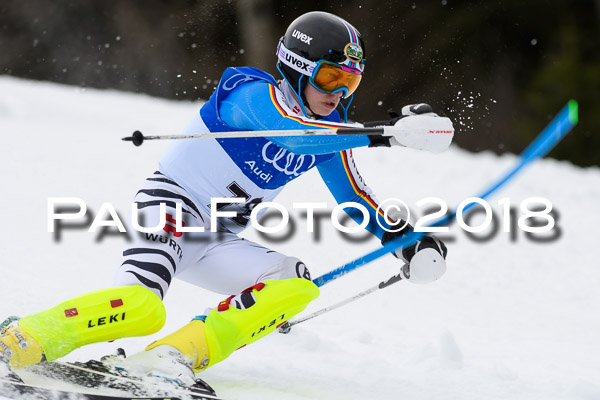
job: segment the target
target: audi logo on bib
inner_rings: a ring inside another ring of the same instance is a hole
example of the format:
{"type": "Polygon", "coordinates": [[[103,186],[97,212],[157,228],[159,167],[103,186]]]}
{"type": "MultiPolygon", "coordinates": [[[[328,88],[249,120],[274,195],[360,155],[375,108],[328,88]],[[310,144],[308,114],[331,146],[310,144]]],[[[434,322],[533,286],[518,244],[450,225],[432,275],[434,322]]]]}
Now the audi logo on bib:
{"type": "Polygon", "coordinates": [[[296,177],[307,171],[314,166],[316,159],[314,155],[296,155],[282,148],[275,146],[275,148],[269,149],[271,145],[275,145],[271,142],[267,142],[262,149],[262,156],[264,161],[273,165],[276,170],[284,173],[287,175],[292,175],[296,177]]]}

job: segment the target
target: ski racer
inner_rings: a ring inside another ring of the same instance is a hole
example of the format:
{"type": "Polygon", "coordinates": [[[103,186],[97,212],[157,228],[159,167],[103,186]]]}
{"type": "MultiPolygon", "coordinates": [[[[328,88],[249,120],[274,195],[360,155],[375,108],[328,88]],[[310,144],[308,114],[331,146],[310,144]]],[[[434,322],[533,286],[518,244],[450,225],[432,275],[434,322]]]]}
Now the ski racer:
{"type": "MultiPolygon", "coordinates": [[[[159,226],[160,232],[138,234],[125,248],[114,286],[79,296],[49,309],[23,318],[4,329],[0,337],[0,356],[16,368],[57,359],[86,344],[151,334],[160,330],[165,322],[166,312],[162,301],[175,277],[229,297],[173,333],[150,344],[144,351],[127,358],[113,361],[127,369],[156,374],[188,382],[199,372],[225,359],[234,351],[267,335],[302,310],[319,295],[319,289],[310,279],[309,270],[299,258],[282,254],[239,237],[238,233],[248,226],[250,211],[260,203],[273,200],[286,184],[315,167],[338,203],[357,202],[368,208],[372,222],[377,218],[378,201],[358,173],[350,149],[365,146],[395,146],[399,143],[394,136],[347,135],[175,140],[160,161],[158,170],[147,179],[134,198],[145,227],[159,226]],[[236,212],[211,222],[211,212],[236,212]],[[212,202],[213,198],[230,198],[230,201],[212,202]],[[176,220],[178,208],[183,218],[176,220]],[[204,227],[204,232],[190,232],[204,227]]],[[[186,128],[187,133],[232,131],[363,127],[346,122],[347,109],[365,69],[365,45],[359,32],[342,18],[323,12],[309,12],[292,22],[277,46],[277,66],[283,77],[281,81],[256,68],[242,67],[226,69],[215,91],[186,128]],[[338,106],[343,110],[343,123],[337,110],[338,106]]],[[[434,249],[439,256],[431,264],[421,263],[418,271],[404,271],[407,278],[418,276],[421,282],[434,281],[445,271],[446,246],[435,237],[425,236],[415,244],[394,254],[408,262],[423,249],[434,249]]],[[[403,115],[388,122],[391,126],[406,118],[420,118],[419,114],[435,115],[426,104],[404,107],[403,115]]],[[[410,226],[399,232],[388,232],[375,222],[365,228],[385,242],[405,233],[410,226]]],[[[353,207],[346,212],[359,223],[364,216],[353,207]]],[[[448,131],[454,131],[450,119],[439,117],[448,131]]],[[[393,221],[382,221],[389,228],[402,219],[400,215],[393,221]]]]}

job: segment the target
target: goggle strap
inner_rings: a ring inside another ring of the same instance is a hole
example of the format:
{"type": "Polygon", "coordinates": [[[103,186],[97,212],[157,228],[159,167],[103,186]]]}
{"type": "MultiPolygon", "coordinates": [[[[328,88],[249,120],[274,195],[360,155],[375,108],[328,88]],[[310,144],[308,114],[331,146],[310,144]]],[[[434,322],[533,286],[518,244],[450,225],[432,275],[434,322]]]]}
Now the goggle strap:
{"type": "Polygon", "coordinates": [[[282,63],[300,73],[307,76],[311,77],[314,71],[317,66],[317,63],[304,58],[291,51],[284,46],[282,41],[278,45],[277,54],[278,58],[282,63]]]}

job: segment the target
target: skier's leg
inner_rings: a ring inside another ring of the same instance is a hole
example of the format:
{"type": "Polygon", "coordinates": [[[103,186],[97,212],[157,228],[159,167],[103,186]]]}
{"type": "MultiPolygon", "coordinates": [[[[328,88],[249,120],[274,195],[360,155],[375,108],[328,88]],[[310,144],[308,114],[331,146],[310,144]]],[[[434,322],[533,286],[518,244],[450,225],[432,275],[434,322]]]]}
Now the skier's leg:
{"type": "Polygon", "coordinates": [[[210,244],[206,253],[197,263],[183,271],[178,271],[177,278],[210,291],[227,295],[238,293],[249,287],[266,280],[278,280],[292,278],[302,278],[310,280],[310,274],[305,264],[297,258],[287,256],[256,243],[239,237],[230,233],[223,233],[220,239],[210,244]]]}
{"type": "Polygon", "coordinates": [[[18,323],[8,327],[0,336],[0,355],[8,359],[15,369],[38,363],[45,358],[50,361],[63,356],[77,348],[87,344],[130,336],[144,336],[156,332],[164,325],[165,313],[161,300],[151,291],[141,286],[127,286],[100,290],[76,297],[42,312],[20,319],[18,323]]]}
{"type": "Polygon", "coordinates": [[[181,329],[166,337],[151,344],[146,350],[158,351],[165,345],[176,348],[189,359],[194,369],[200,371],[225,359],[234,351],[263,337],[274,331],[277,327],[301,311],[318,296],[319,290],[310,280],[310,275],[302,262],[295,258],[282,255],[251,242],[232,236],[211,248],[198,264],[179,275],[182,279],[217,292],[239,293],[223,301],[205,316],[199,316],[181,329]]]}
{"type": "Polygon", "coordinates": [[[146,287],[163,300],[174,276],[184,271],[204,256],[216,235],[210,232],[210,216],[206,215],[191,199],[184,189],[157,171],[153,176],[148,179],[135,197],[140,224],[145,227],[159,227],[158,231],[150,233],[134,232],[133,240],[124,250],[115,279],[115,286],[138,285],[146,287]],[[182,225],[186,228],[204,228],[206,232],[176,232],[176,203],[181,203],[183,220],[182,225]],[[165,204],[165,211],[161,212],[160,203],[165,204]]]}
{"type": "MultiPolygon", "coordinates": [[[[45,311],[24,318],[0,333],[0,356],[9,360],[13,367],[22,367],[37,363],[44,359],[53,360],[61,357],[83,345],[126,337],[143,336],[156,332],[165,324],[165,311],[161,301],[175,272],[184,270],[188,264],[192,264],[206,252],[207,240],[184,242],[175,230],[174,225],[167,218],[167,224],[159,232],[150,234],[139,234],[131,229],[135,241],[124,250],[122,263],[116,281],[117,287],[97,291],[73,298],[45,311]]],[[[135,199],[145,226],[157,226],[161,220],[160,201],[167,204],[166,213],[175,217],[175,204],[172,200],[182,201],[187,226],[202,226],[207,217],[199,214],[199,211],[187,197],[185,191],[168,181],[166,177],[158,174],[148,180],[135,199]]]]}

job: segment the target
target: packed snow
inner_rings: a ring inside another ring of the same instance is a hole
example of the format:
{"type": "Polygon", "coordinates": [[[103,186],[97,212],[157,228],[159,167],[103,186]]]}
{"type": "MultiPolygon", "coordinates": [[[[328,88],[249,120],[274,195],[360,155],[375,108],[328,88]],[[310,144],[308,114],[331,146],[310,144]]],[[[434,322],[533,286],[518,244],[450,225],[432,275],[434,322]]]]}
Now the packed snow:
{"type": "MultiPolygon", "coordinates": [[[[600,270],[597,258],[600,188],[600,169],[579,167],[547,158],[531,165],[489,201],[498,222],[498,231],[475,234],[490,237],[478,243],[454,224],[445,236],[449,250],[447,275],[435,283],[421,286],[404,281],[319,317],[295,326],[287,336],[277,333],[239,351],[201,375],[224,398],[234,400],[369,399],[600,399],[600,270]],[[547,198],[559,216],[551,233],[534,235],[549,242],[535,242],[515,225],[522,200],[533,197],[547,198]],[[497,202],[506,197],[517,211],[510,234],[502,231],[502,207],[497,202]]],[[[94,90],[4,77],[0,77],[0,167],[2,179],[0,247],[1,273],[0,321],[7,316],[35,313],[76,295],[110,286],[125,241],[123,235],[88,233],[91,220],[79,219],[77,229],[61,230],[60,237],[48,231],[48,198],[83,198],[93,219],[103,203],[111,203],[123,219],[127,219],[132,198],[144,179],[156,170],[157,161],[168,142],[148,142],[138,148],[119,139],[138,129],[147,134],[176,134],[183,129],[202,103],[168,101],[137,94],[94,90]]],[[[418,212],[417,200],[438,196],[452,208],[468,197],[477,195],[517,161],[515,155],[473,154],[454,147],[439,155],[403,148],[355,149],[354,153],[359,171],[380,200],[398,197],[418,212]]],[[[326,217],[321,220],[319,234],[307,233],[305,216],[292,208],[292,202],[327,202],[330,211],[336,205],[315,170],[291,183],[276,201],[288,208],[297,228],[289,238],[275,242],[250,229],[244,236],[304,261],[315,277],[379,247],[377,240],[351,242],[339,235],[326,217]]],[[[85,361],[125,348],[130,354],[183,324],[224,298],[176,279],[164,301],[169,314],[165,328],[155,335],[87,346],[68,355],[65,359],[85,361]]],[[[400,263],[390,254],[322,288],[321,295],[305,312],[315,311],[368,288],[397,273],[400,263]]],[[[483,219],[473,218],[470,223],[475,226],[483,219]]]]}

